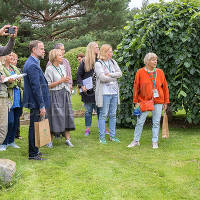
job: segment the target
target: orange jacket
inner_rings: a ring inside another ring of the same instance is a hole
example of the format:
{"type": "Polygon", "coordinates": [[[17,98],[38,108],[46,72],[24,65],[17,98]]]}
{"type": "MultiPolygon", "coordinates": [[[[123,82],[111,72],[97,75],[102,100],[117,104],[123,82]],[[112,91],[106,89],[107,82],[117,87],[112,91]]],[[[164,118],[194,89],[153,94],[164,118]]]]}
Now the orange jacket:
{"type": "Polygon", "coordinates": [[[139,103],[143,101],[151,100],[153,98],[154,102],[154,104],[168,104],[169,102],[169,93],[168,86],[164,73],[161,69],[156,68],[155,70],[155,74],[154,72],[147,72],[145,66],[137,71],[134,82],[133,93],[133,103],[139,103]],[[155,83],[155,87],[158,91],[159,97],[155,98],[154,99],[153,96],[154,85],[152,81],[154,81],[154,73],[155,75],[155,79],[156,79],[155,83]]]}

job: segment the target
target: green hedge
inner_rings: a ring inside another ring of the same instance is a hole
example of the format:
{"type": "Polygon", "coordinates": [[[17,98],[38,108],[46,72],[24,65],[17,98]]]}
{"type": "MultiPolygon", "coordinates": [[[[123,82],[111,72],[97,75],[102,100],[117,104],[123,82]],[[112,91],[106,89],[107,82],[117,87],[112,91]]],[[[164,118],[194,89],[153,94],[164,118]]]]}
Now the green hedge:
{"type": "Polygon", "coordinates": [[[71,67],[72,73],[72,77],[73,81],[76,81],[77,70],[79,65],[76,57],[78,55],[76,54],[83,53],[85,54],[86,50],[86,47],[77,47],[79,48],[72,49],[66,53],[64,57],[69,61],[71,67]]]}
{"type": "Polygon", "coordinates": [[[200,122],[200,67],[199,63],[200,53],[199,49],[200,45],[200,6],[198,0],[182,0],[165,3],[161,3],[151,4],[133,16],[133,20],[129,22],[125,28],[122,41],[118,46],[115,56],[119,64],[122,68],[123,76],[120,81],[121,103],[118,113],[117,123],[121,126],[131,127],[131,126],[135,125],[136,120],[132,115],[132,89],[135,75],[138,69],[144,66],[143,59],[146,53],[151,52],[155,52],[158,56],[158,67],[162,69],[165,73],[169,87],[170,97],[170,107],[172,112],[177,112],[178,110],[185,109],[186,113],[186,120],[190,123],[194,123],[196,124],[200,122]]]}

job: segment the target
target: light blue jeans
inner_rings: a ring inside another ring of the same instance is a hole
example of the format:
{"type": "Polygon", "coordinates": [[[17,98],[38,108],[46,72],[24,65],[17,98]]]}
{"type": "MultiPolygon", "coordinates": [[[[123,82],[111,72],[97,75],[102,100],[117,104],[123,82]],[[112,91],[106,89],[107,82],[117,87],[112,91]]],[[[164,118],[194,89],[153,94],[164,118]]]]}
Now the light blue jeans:
{"type": "Polygon", "coordinates": [[[116,119],[116,115],[118,99],[118,95],[116,94],[112,95],[103,95],[103,106],[99,108],[99,119],[98,123],[99,131],[99,135],[100,139],[105,138],[105,122],[108,114],[109,118],[109,123],[110,137],[114,137],[115,135],[116,119]]]}
{"type": "MultiPolygon", "coordinates": [[[[155,104],[154,107],[154,111],[152,111],[152,142],[158,142],[159,131],[160,127],[160,122],[162,110],[163,104],[155,104]]],[[[134,141],[139,141],[140,139],[143,128],[143,126],[146,120],[147,114],[148,116],[149,111],[145,111],[147,112],[142,112],[142,114],[141,115],[137,117],[137,122],[134,133],[134,141]]]]}

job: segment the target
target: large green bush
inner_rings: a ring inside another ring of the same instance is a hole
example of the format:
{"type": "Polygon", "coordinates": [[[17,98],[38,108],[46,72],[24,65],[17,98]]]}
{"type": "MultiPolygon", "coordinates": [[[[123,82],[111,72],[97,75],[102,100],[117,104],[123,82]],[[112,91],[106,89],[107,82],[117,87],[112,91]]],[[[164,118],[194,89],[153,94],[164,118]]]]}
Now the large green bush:
{"type": "Polygon", "coordinates": [[[86,47],[77,47],[79,48],[72,49],[66,53],[64,57],[69,61],[71,67],[72,73],[72,78],[75,82],[76,81],[76,77],[77,71],[79,65],[76,57],[78,55],[76,54],[83,53],[85,54],[86,50],[86,47]]]}
{"type": "Polygon", "coordinates": [[[164,3],[151,4],[133,16],[133,20],[129,22],[125,28],[122,42],[118,46],[115,56],[123,71],[123,76],[120,81],[121,100],[121,104],[119,108],[117,123],[122,126],[127,126],[129,127],[135,125],[135,119],[132,115],[132,89],[135,75],[138,69],[144,66],[143,59],[146,53],[151,52],[155,52],[158,56],[158,67],[164,71],[168,82],[170,94],[170,108],[174,113],[181,109],[185,109],[186,113],[186,118],[189,123],[199,123],[200,119],[200,66],[199,62],[200,54],[200,8],[199,1],[191,0],[186,1],[176,1],[164,3]]]}

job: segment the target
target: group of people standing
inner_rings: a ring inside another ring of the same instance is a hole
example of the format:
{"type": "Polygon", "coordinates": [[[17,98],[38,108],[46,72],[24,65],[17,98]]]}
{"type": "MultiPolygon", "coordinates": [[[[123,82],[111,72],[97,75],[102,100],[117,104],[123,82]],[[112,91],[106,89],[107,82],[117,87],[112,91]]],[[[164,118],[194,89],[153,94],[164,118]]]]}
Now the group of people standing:
{"type": "MultiPolygon", "coordinates": [[[[2,86],[6,85],[5,87],[10,100],[8,116],[8,132],[3,144],[0,143],[1,150],[5,150],[8,145],[19,148],[14,142],[13,136],[18,126],[21,113],[22,102],[24,107],[30,109],[29,142],[29,159],[38,160],[43,160],[42,154],[35,145],[34,123],[48,117],[53,141],[53,136],[58,136],[63,135],[66,140],[66,145],[73,147],[71,140],[70,132],[75,130],[75,126],[71,101],[72,83],[71,69],[69,63],[64,57],[65,50],[64,45],[60,43],[55,45],[53,50],[49,51],[49,60],[44,74],[40,66],[40,59],[44,58],[45,51],[43,42],[34,39],[29,45],[30,55],[23,68],[24,78],[14,79],[10,79],[5,85],[2,80],[0,95],[3,90],[2,86]]],[[[92,131],[91,129],[93,109],[95,110],[98,118],[99,140],[101,144],[107,144],[105,134],[109,134],[110,141],[119,143],[120,141],[115,135],[117,106],[120,102],[120,96],[118,82],[117,80],[123,75],[116,61],[112,59],[113,53],[112,46],[108,44],[101,45],[100,51],[97,42],[91,42],[87,45],[85,58],[82,54],[76,56],[80,61],[77,73],[77,82],[85,109],[85,136],[89,136],[92,131]],[[105,127],[106,118],[109,117],[109,132],[105,127]]],[[[153,102],[153,109],[149,110],[147,109],[141,112],[141,115],[137,116],[137,122],[134,134],[134,140],[127,147],[133,147],[138,146],[144,123],[149,111],[152,111],[153,125],[152,130],[153,134],[152,143],[152,148],[158,148],[158,138],[162,109],[166,109],[169,102],[169,94],[167,82],[164,74],[162,70],[157,68],[157,55],[153,53],[148,53],[144,59],[145,66],[136,73],[133,90],[133,102],[136,107],[141,107],[142,103],[150,101],[153,102]]],[[[4,75],[2,77],[20,73],[16,66],[11,64],[10,53],[3,66],[4,75]]],[[[54,143],[50,142],[47,147],[52,148],[54,143]]],[[[6,118],[5,113],[0,113],[6,118]]]]}

